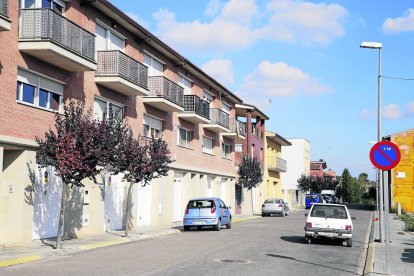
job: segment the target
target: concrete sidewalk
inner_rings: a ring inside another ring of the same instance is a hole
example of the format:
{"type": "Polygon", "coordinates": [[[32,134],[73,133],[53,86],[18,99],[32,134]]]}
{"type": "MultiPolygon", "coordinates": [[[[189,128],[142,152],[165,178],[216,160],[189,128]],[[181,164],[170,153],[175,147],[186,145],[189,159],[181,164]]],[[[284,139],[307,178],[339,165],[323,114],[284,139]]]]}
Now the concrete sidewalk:
{"type": "MultiPolygon", "coordinates": [[[[364,275],[385,275],[408,276],[414,275],[414,233],[404,231],[404,222],[399,219],[395,214],[390,214],[390,262],[391,274],[387,274],[386,271],[385,243],[376,242],[375,240],[379,238],[379,225],[378,221],[373,221],[373,231],[370,242],[367,256],[367,260],[365,268],[364,275]]],[[[374,217],[378,217],[375,213],[374,217]]]]}
{"type": "MultiPolygon", "coordinates": [[[[182,222],[171,225],[154,227],[155,226],[150,226],[140,227],[136,230],[130,231],[128,237],[124,237],[124,231],[113,231],[98,235],[83,237],[78,239],[64,240],[62,244],[62,249],[53,249],[56,241],[50,240],[36,240],[25,246],[6,248],[0,251],[0,268],[8,266],[61,256],[77,252],[103,247],[119,244],[132,242],[168,235],[182,233],[182,222]]],[[[241,215],[234,215],[232,223],[237,223],[248,220],[256,219],[261,216],[241,215]]]]}

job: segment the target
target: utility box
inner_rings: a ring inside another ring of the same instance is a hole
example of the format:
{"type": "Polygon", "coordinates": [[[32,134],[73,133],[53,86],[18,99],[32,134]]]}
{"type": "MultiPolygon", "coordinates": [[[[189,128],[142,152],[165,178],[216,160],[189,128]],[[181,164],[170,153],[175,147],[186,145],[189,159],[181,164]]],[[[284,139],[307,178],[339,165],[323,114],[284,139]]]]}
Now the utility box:
{"type": "Polygon", "coordinates": [[[83,198],[84,199],[83,204],[86,205],[90,204],[90,193],[89,189],[84,189],[83,198]]]}

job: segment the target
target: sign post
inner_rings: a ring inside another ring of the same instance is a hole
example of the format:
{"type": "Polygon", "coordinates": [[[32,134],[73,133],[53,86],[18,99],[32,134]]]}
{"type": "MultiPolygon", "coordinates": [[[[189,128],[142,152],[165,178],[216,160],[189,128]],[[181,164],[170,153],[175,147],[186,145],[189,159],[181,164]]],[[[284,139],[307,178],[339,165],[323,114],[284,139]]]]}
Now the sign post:
{"type": "MultiPolygon", "coordinates": [[[[401,158],[401,154],[398,146],[393,143],[389,141],[382,141],[377,143],[371,148],[370,155],[370,159],[373,165],[379,169],[381,175],[380,179],[384,180],[383,171],[387,171],[395,168],[398,164],[401,158]]],[[[390,267],[390,250],[389,246],[390,242],[389,212],[389,197],[388,180],[388,176],[386,179],[386,184],[380,182],[380,185],[383,185],[384,195],[384,222],[380,221],[380,223],[385,223],[385,246],[386,266],[386,270],[387,274],[391,274],[390,267]]],[[[382,211],[383,206],[380,206],[382,211]]]]}

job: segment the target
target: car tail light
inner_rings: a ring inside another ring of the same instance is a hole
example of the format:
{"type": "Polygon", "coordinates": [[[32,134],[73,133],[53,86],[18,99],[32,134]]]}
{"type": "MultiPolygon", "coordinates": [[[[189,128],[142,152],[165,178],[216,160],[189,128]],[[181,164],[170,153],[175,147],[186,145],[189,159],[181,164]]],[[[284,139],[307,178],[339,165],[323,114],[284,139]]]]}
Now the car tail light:
{"type": "Polygon", "coordinates": [[[306,224],[306,228],[312,228],[312,223],[308,222],[306,224]]]}
{"type": "Polygon", "coordinates": [[[350,225],[346,225],[345,228],[346,231],[351,230],[352,230],[352,226],[350,225]]]}
{"type": "Polygon", "coordinates": [[[214,202],[211,208],[211,212],[212,214],[215,213],[216,208],[214,202]]]}
{"type": "Polygon", "coordinates": [[[185,210],[185,214],[189,214],[189,209],[188,206],[185,210]]]}
{"type": "Polygon", "coordinates": [[[282,207],[282,204],[279,204],[278,207],[282,207]]]}

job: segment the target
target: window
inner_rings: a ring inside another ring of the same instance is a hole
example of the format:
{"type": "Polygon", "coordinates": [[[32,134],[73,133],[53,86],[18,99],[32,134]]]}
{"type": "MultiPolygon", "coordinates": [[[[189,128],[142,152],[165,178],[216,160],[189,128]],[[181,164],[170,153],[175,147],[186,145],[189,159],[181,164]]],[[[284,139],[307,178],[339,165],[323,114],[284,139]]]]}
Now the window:
{"type": "Polygon", "coordinates": [[[41,7],[44,8],[49,8],[56,12],[57,13],[61,15],[63,15],[65,9],[65,5],[63,1],[59,0],[42,0],[41,7]]]}
{"type": "Polygon", "coordinates": [[[57,82],[29,71],[23,70],[25,69],[18,68],[17,82],[16,93],[16,98],[17,102],[30,105],[44,109],[52,111],[56,111],[60,112],[62,104],[62,97],[64,88],[63,84],[57,82]]]}
{"type": "Polygon", "coordinates": [[[222,157],[228,159],[230,159],[231,149],[231,145],[224,143],[222,143],[222,157]]]}
{"type": "Polygon", "coordinates": [[[206,91],[204,91],[203,98],[203,100],[207,101],[208,103],[209,101],[209,108],[212,108],[213,106],[213,95],[210,93],[206,91]]]}
{"type": "Polygon", "coordinates": [[[146,115],[144,115],[144,123],[143,121],[144,127],[144,135],[145,137],[154,138],[159,138],[159,137],[162,132],[162,120],[146,115]]]}
{"type": "Polygon", "coordinates": [[[97,23],[96,26],[96,51],[109,50],[116,50],[123,51],[125,46],[125,39],[119,34],[107,27],[102,23],[97,23]]]}
{"type": "Polygon", "coordinates": [[[235,152],[243,152],[243,144],[235,144],[235,152]]]}
{"type": "Polygon", "coordinates": [[[179,127],[178,138],[178,144],[181,146],[185,147],[190,148],[191,136],[191,132],[190,130],[179,127]]]}
{"type": "Polygon", "coordinates": [[[192,81],[180,74],[179,77],[179,85],[183,87],[184,89],[184,95],[191,95],[192,81]]]}
{"type": "Polygon", "coordinates": [[[144,63],[147,67],[148,65],[148,76],[163,76],[163,71],[164,71],[163,67],[163,63],[162,63],[157,59],[151,55],[144,53],[144,63]]]}
{"type": "Polygon", "coordinates": [[[212,148],[213,150],[213,139],[205,136],[203,138],[203,147],[202,151],[206,153],[212,154],[213,153],[212,148]]]}
{"type": "Polygon", "coordinates": [[[229,103],[223,102],[222,106],[222,110],[227,113],[230,114],[231,110],[231,105],[229,103]]]}
{"type": "Polygon", "coordinates": [[[100,120],[103,118],[104,114],[108,115],[111,108],[115,117],[122,119],[123,117],[123,106],[114,102],[107,100],[103,98],[95,98],[94,101],[94,118],[100,120]]]}

